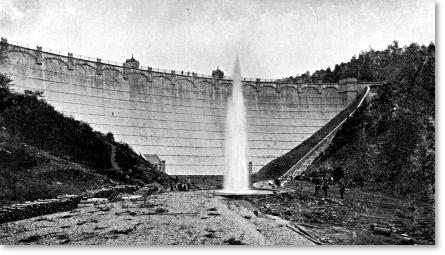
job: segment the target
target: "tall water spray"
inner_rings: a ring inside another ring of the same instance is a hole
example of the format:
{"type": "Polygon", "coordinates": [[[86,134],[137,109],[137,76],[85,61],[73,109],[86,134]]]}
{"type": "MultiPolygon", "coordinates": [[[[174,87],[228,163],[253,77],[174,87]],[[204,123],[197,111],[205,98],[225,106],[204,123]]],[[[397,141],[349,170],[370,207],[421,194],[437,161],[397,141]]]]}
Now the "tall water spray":
{"type": "Polygon", "coordinates": [[[246,114],[242,90],[241,75],[241,69],[238,57],[237,56],[232,76],[233,82],[232,94],[227,103],[226,127],[225,132],[225,165],[224,192],[229,193],[251,193],[249,186],[250,185],[247,159],[247,141],[246,118],[246,114]]]}

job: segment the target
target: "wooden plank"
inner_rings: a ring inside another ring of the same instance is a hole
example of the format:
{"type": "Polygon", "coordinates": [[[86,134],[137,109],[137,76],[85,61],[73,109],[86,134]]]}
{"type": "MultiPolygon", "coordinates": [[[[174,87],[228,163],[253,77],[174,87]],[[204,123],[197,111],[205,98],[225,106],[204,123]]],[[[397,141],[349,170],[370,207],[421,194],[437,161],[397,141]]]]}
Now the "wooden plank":
{"type": "Polygon", "coordinates": [[[289,224],[286,224],[287,227],[297,233],[303,236],[314,243],[318,245],[322,245],[322,243],[321,242],[317,240],[306,232],[301,231],[295,227],[289,224]]]}

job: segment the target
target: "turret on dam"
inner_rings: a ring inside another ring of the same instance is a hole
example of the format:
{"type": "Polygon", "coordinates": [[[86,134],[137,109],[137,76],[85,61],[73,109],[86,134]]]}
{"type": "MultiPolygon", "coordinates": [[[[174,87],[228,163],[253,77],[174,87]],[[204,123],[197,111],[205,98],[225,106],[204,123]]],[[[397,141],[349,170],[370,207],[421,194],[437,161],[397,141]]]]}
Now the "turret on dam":
{"type": "MultiPolygon", "coordinates": [[[[106,133],[110,132],[114,134],[115,139],[129,144],[137,152],[143,154],[155,154],[165,162],[165,169],[168,174],[215,175],[224,173],[224,133],[226,109],[226,100],[231,92],[231,79],[218,69],[210,75],[203,75],[191,72],[158,69],[140,66],[138,61],[132,57],[123,63],[117,63],[46,50],[41,47],[34,49],[9,42],[3,37],[0,46],[0,72],[10,77],[15,82],[12,88],[17,91],[32,90],[42,91],[45,99],[59,111],[91,125],[94,129],[106,133]]],[[[268,80],[243,78],[243,84],[247,113],[248,147],[248,161],[252,162],[253,172],[295,147],[314,133],[352,102],[359,91],[365,88],[370,83],[360,83],[354,80],[345,80],[340,83],[318,83],[314,84],[300,83],[283,83],[279,80],[268,80]]]]}

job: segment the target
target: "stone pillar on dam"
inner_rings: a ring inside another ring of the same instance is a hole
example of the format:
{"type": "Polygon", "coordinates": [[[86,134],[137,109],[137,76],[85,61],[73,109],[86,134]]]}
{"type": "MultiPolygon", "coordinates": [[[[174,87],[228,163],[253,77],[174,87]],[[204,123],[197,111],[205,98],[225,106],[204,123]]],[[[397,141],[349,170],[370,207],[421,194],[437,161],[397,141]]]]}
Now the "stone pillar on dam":
{"type": "MultiPolygon", "coordinates": [[[[224,136],[225,106],[227,98],[231,92],[231,79],[222,75],[202,75],[188,72],[160,70],[148,67],[141,67],[133,57],[122,64],[96,59],[82,58],[72,54],[51,53],[40,48],[32,49],[12,44],[2,39],[0,49],[0,72],[9,76],[14,82],[13,89],[17,91],[32,90],[43,91],[45,99],[58,110],[67,115],[90,124],[93,128],[104,133],[112,132],[116,140],[127,143],[137,152],[143,154],[157,154],[165,163],[165,171],[169,174],[224,174],[224,136]]],[[[243,83],[248,121],[248,161],[252,161],[252,169],[254,173],[270,161],[295,147],[318,130],[355,99],[358,91],[367,86],[352,80],[329,84],[302,84],[281,83],[277,80],[244,79],[243,83]]]]}

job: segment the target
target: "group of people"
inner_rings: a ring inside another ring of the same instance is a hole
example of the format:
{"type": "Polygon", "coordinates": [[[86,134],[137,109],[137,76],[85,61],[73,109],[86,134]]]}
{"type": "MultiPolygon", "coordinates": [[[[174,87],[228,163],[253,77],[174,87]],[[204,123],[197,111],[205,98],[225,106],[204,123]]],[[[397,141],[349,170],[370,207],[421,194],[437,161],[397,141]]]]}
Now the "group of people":
{"type": "Polygon", "coordinates": [[[191,187],[191,181],[190,177],[187,177],[185,181],[181,180],[176,176],[173,182],[170,183],[170,191],[190,191],[191,187]]]}
{"type": "MultiPolygon", "coordinates": [[[[320,188],[324,193],[324,196],[327,197],[328,195],[329,186],[327,180],[323,178],[321,180],[317,178],[315,180],[315,191],[314,196],[317,197],[319,196],[319,192],[320,188]]],[[[341,199],[345,198],[344,197],[345,190],[345,186],[342,180],[341,179],[338,183],[339,187],[339,191],[341,199]]]]}

